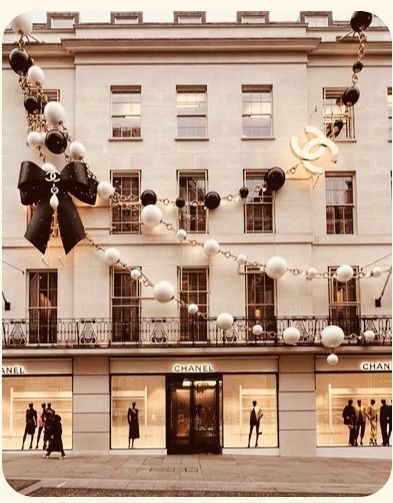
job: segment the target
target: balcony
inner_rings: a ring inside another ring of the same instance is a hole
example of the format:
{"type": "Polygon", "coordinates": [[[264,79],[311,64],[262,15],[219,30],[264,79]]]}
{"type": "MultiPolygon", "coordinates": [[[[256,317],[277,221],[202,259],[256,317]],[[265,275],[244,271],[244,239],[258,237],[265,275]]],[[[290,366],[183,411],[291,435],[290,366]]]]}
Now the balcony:
{"type": "MultiPolygon", "coordinates": [[[[301,336],[298,346],[320,346],[320,333],[328,324],[334,324],[334,320],[328,317],[298,316],[294,317],[277,317],[273,319],[257,321],[264,329],[259,336],[253,335],[252,328],[256,321],[242,318],[236,318],[231,330],[223,330],[217,327],[215,319],[204,320],[197,318],[142,318],[127,322],[119,322],[109,319],[99,318],[59,319],[56,322],[38,325],[25,319],[3,319],[3,333],[2,346],[9,349],[22,348],[30,349],[37,348],[93,348],[126,347],[191,347],[258,346],[263,347],[286,346],[283,340],[283,332],[287,327],[294,326],[300,331],[301,336]]],[[[390,346],[392,341],[391,324],[391,316],[362,316],[349,320],[339,320],[345,334],[344,346],[358,345],[383,346],[390,346]],[[372,342],[366,342],[362,334],[367,330],[374,331],[375,337],[372,342]]]]}

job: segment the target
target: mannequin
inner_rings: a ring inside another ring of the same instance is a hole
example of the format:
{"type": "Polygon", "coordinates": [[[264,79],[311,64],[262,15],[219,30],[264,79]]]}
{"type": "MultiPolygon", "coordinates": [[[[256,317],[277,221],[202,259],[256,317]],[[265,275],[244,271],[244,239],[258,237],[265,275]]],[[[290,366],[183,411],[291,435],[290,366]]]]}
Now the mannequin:
{"type": "Polygon", "coordinates": [[[139,429],[139,422],[138,415],[139,411],[136,407],[136,402],[132,402],[132,408],[128,409],[127,417],[129,426],[129,431],[128,448],[130,448],[130,441],[132,441],[131,445],[131,449],[134,449],[134,440],[138,438],[140,438],[139,429]]]}
{"type": "Polygon", "coordinates": [[[33,403],[29,403],[29,407],[26,411],[26,422],[22,445],[22,450],[24,449],[24,445],[26,438],[28,434],[31,436],[31,440],[30,444],[29,449],[32,449],[33,442],[35,431],[37,424],[37,413],[35,409],[33,407],[33,403]]]}
{"type": "Polygon", "coordinates": [[[375,400],[371,398],[370,405],[366,410],[366,417],[368,418],[370,425],[370,436],[369,445],[376,446],[377,446],[377,431],[378,417],[377,410],[375,406],[375,400]]]}
{"type": "Polygon", "coordinates": [[[382,445],[384,446],[388,446],[389,444],[388,433],[387,429],[389,420],[389,408],[387,404],[385,399],[381,399],[380,416],[380,424],[382,436],[382,445]]]}
{"type": "Polygon", "coordinates": [[[348,444],[352,446],[356,446],[357,444],[355,435],[356,431],[356,418],[355,409],[353,406],[353,400],[349,399],[347,405],[343,408],[342,416],[344,420],[344,424],[347,425],[349,432],[349,437],[348,444]]]}
{"type": "Polygon", "coordinates": [[[255,447],[258,447],[258,439],[260,434],[261,436],[261,432],[259,432],[260,422],[263,415],[261,408],[257,407],[257,402],[255,399],[252,403],[253,407],[251,408],[250,415],[250,426],[248,442],[248,449],[250,446],[250,442],[252,434],[254,428],[255,426],[256,432],[256,436],[255,447]]]}
{"type": "Polygon", "coordinates": [[[355,407],[356,421],[356,426],[355,441],[357,445],[363,445],[363,438],[365,433],[366,419],[366,407],[362,406],[361,399],[357,400],[357,407],[355,407]],[[360,433],[360,442],[358,442],[358,439],[360,433]]]}

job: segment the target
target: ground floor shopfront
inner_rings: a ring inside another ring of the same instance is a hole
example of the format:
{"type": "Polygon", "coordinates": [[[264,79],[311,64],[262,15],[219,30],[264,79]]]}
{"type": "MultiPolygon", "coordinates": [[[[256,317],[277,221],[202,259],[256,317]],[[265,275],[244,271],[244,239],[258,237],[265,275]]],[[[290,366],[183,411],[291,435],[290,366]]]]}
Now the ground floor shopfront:
{"type": "MultiPolygon", "coordinates": [[[[133,452],[193,453],[208,452],[296,455],[316,455],[320,450],[332,448],[347,450],[349,430],[343,421],[342,412],[349,399],[364,413],[364,425],[360,425],[358,435],[365,447],[369,442],[371,425],[366,413],[373,399],[378,413],[377,442],[382,444],[382,431],[391,428],[391,354],[342,354],[336,367],[327,366],[326,356],[293,352],[271,356],[256,354],[220,356],[212,353],[186,356],[182,354],[140,356],[83,354],[54,357],[3,358],[3,450],[20,450],[25,427],[25,414],[30,402],[39,414],[42,403],[49,403],[62,418],[64,448],[78,451],[93,450],[100,451],[127,449],[133,444],[133,452]],[[380,419],[381,400],[386,401],[389,412],[385,424],[380,419]],[[137,408],[137,414],[130,425],[130,417],[137,408]]],[[[37,429],[32,443],[35,449],[38,433],[37,429]]],[[[372,446],[367,449],[371,456],[372,446]]]]}

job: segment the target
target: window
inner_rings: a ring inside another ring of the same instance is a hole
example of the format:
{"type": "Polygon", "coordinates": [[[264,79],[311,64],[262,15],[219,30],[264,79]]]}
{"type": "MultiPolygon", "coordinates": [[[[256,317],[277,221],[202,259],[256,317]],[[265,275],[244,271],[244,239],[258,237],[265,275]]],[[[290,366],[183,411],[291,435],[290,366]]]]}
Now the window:
{"type": "Polygon", "coordinates": [[[111,12],[111,23],[114,24],[138,24],[143,22],[143,13],[141,12],[111,12]]]}
{"type": "Polygon", "coordinates": [[[140,285],[138,281],[133,281],[128,270],[114,269],[112,271],[112,297],[111,301],[112,309],[112,342],[139,342],[140,320],[140,285]]]}
{"type": "Polygon", "coordinates": [[[79,23],[79,12],[47,12],[47,29],[72,29],[75,24],[79,23]]]}
{"type": "Polygon", "coordinates": [[[57,298],[58,284],[57,271],[31,271],[28,273],[29,289],[28,311],[29,319],[29,343],[38,344],[53,344],[57,342],[57,298]]]}
{"type": "Polygon", "coordinates": [[[174,12],[174,22],[180,24],[201,24],[206,22],[206,13],[204,12],[174,12]]]}
{"type": "Polygon", "coordinates": [[[387,91],[387,106],[388,110],[389,130],[389,134],[388,138],[391,142],[392,138],[392,89],[390,86],[387,91]]]}
{"type": "Polygon", "coordinates": [[[305,16],[305,21],[303,21],[309,25],[309,27],[327,27],[328,25],[328,16],[305,16]]]}
{"type": "Polygon", "coordinates": [[[274,280],[252,267],[246,267],[246,314],[248,321],[251,326],[256,323],[260,323],[265,331],[271,331],[276,332],[276,327],[274,311],[275,309],[274,301],[275,295],[275,287],[274,280]]]}
{"type": "Polygon", "coordinates": [[[183,208],[179,208],[179,227],[189,232],[204,233],[207,231],[207,225],[206,212],[204,204],[207,182],[207,172],[178,172],[179,192],[179,196],[184,199],[186,204],[183,208]]]}
{"type": "Polygon", "coordinates": [[[207,101],[206,97],[207,91],[207,86],[177,86],[177,136],[180,138],[207,138],[207,101]]]}
{"type": "Polygon", "coordinates": [[[249,190],[249,194],[244,205],[244,227],[246,233],[263,232],[273,232],[273,194],[269,191],[263,191],[261,187],[263,186],[265,171],[260,171],[248,170],[244,172],[244,184],[249,190]],[[260,189],[255,190],[256,186],[260,189]]]}
{"type": "Polygon", "coordinates": [[[112,138],[141,138],[141,86],[133,86],[131,87],[116,87],[111,88],[112,108],[112,138]]]}
{"type": "Polygon", "coordinates": [[[353,175],[338,175],[326,173],[325,181],[326,185],[326,212],[327,234],[354,234],[354,208],[353,175]]]}
{"type": "Polygon", "coordinates": [[[237,14],[237,21],[238,23],[249,24],[261,24],[265,23],[269,21],[269,12],[265,11],[238,11],[237,14]]]}
{"type": "MultiPolygon", "coordinates": [[[[334,277],[329,279],[328,285],[329,289],[329,316],[331,324],[337,325],[341,327],[346,335],[355,334],[359,335],[360,328],[359,319],[359,313],[360,307],[358,299],[358,279],[354,277],[349,281],[345,283],[337,281],[334,277]]],[[[329,276],[333,276],[337,269],[337,267],[328,267],[329,276]]],[[[358,267],[352,266],[356,276],[358,273],[358,267]]]]}
{"type": "MultiPolygon", "coordinates": [[[[180,299],[188,304],[197,304],[200,313],[208,313],[208,268],[182,268],[181,266],[178,270],[178,276],[180,288],[180,299]]],[[[180,325],[181,329],[180,340],[185,341],[207,341],[207,321],[197,316],[191,316],[186,307],[180,307],[180,325]]]]}
{"type": "Polygon", "coordinates": [[[242,85],[242,102],[243,106],[242,113],[242,134],[244,138],[253,137],[272,137],[272,86],[252,86],[242,85]]]}
{"type": "Polygon", "coordinates": [[[140,178],[139,173],[119,172],[112,172],[112,184],[115,189],[115,192],[120,195],[120,200],[127,204],[127,206],[117,205],[112,205],[112,233],[140,233],[140,206],[139,202],[140,188],[140,178]]]}
{"type": "Polygon", "coordinates": [[[324,88],[323,93],[323,106],[324,128],[327,136],[330,137],[333,135],[333,129],[335,126],[339,128],[339,132],[334,134],[334,137],[340,140],[345,139],[355,139],[354,107],[346,107],[342,102],[342,95],[345,90],[344,88],[324,88]]]}

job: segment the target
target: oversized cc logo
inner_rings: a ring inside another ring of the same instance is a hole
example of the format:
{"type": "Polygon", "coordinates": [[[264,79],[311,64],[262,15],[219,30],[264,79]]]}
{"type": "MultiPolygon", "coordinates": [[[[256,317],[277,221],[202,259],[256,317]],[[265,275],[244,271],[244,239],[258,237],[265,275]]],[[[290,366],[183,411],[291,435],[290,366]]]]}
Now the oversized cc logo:
{"type": "Polygon", "coordinates": [[[311,161],[315,161],[324,155],[326,148],[330,150],[332,156],[331,160],[337,163],[338,151],[337,145],[333,141],[329,139],[317,128],[310,126],[305,126],[305,133],[314,136],[314,138],[307,141],[301,149],[298,140],[294,135],[291,139],[290,146],[292,151],[301,161],[306,170],[315,175],[319,175],[323,174],[323,169],[314,165],[311,161]]]}

